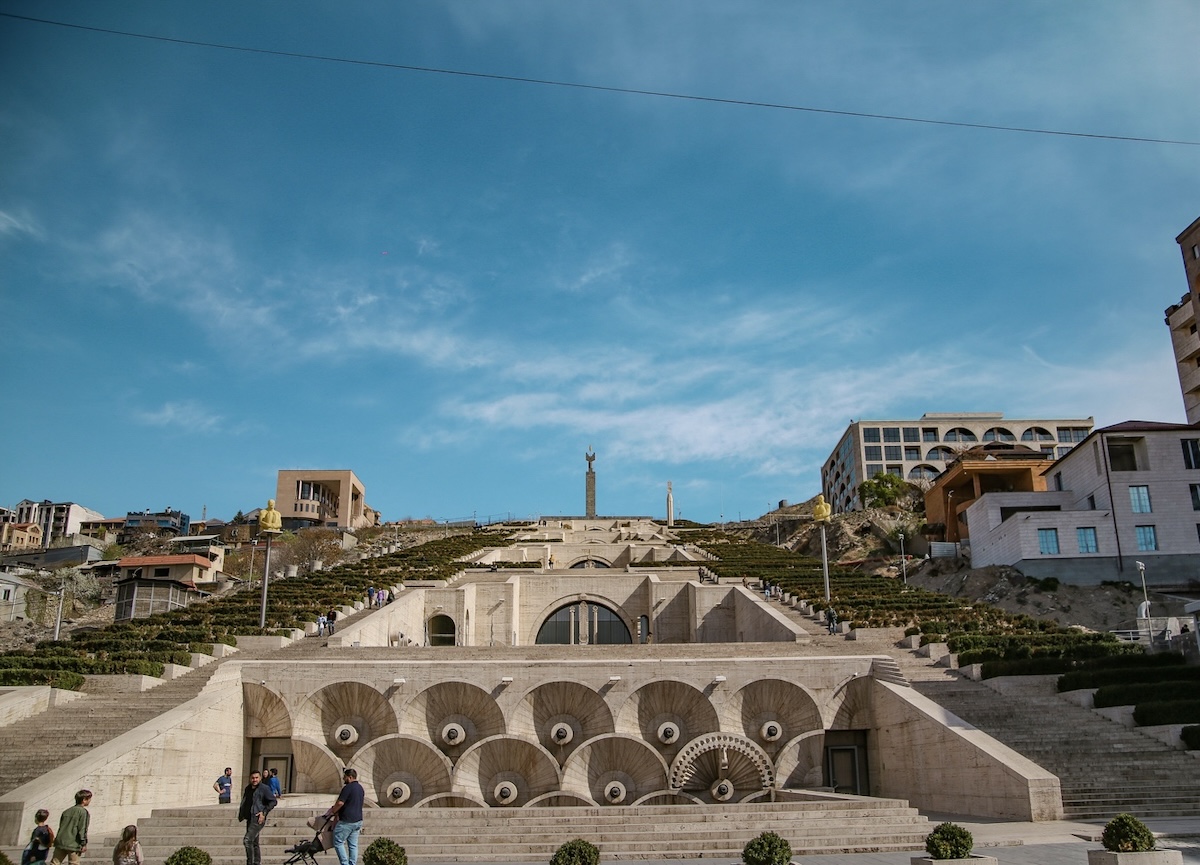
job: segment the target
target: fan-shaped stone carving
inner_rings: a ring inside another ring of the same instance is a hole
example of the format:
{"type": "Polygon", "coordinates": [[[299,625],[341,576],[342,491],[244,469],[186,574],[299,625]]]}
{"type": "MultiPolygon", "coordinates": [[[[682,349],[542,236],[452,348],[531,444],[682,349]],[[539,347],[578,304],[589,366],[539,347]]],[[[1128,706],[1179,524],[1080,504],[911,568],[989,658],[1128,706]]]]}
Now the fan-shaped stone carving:
{"type": "Polygon", "coordinates": [[[711,733],[692,740],[679,752],[671,766],[669,777],[671,789],[688,792],[706,802],[736,802],[748,795],[771,787],[774,782],[774,771],[769,758],[762,748],[744,737],[725,733],[711,733]]]}
{"type": "Polygon", "coordinates": [[[597,803],[589,798],[572,793],[560,792],[553,792],[531,799],[525,807],[596,807],[597,803]]]}
{"type": "Polygon", "coordinates": [[[799,789],[820,787],[823,783],[824,739],[824,731],[814,730],[803,734],[788,742],[781,750],[776,759],[776,770],[777,786],[782,789],[799,789]]]}
{"type": "Polygon", "coordinates": [[[312,694],[296,712],[295,734],[325,742],[344,764],[349,762],[353,754],[366,743],[381,736],[398,732],[398,724],[394,710],[382,694],[370,686],[360,682],[346,681],[331,684],[312,694]]]}
{"type": "Polygon", "coordinates": [[[325,793],[336,794],[341,788],[343,763],[324,743],[300,737],[292,737],[292,751],[294,766],[294,780],[292,792],[301,793],[325,793]]]}
{"type": "Polygon", "coordinates": [[[634,802],[633,805],[667,805],[671,806],[680,805],[701,805],[705,803],[696,796],[676,791],[662,790],[649,794],[634,802]]]}
{"type": "Polygon", "coordinates": [[[353,763],[367,792],[367,796],[382,807],[412,807],[422,800],[434,795],[451,791],[451,760],[428,743],[411,736],[397,734],[375,740],[356,754],[353,763]]]}
{"type": "Polygon", "coordinates": [[[609,734],[588,741],[569,757],[563,767],[562,790],[589,797],[598,803],[610,805],[627,805],[647,794],[665,788],[668,768],[665,762],[652,746],[641,740],[626,735],[609,734]]]}
{"type": "Polygon", "coordinates": [[[419,802],[415,807],[428,808],[481,808],[486,806],[483,801],[458,793],[446,793],[435,795],[419,802]]]}
{"type": "Polygon", "coordinates": [[[633,693],[618,713],[617,732],[629,734],[655,744],[660,753],[669,761],[687,741],[720,729],[717,713],[706,696],[693,686],[673,680],[661,680],[648,683],[633,693]]]}
{"type": "Polygon", "coordinates": [[[611,712],[601,696],[589,687],[576,682],[556,680],[536,687],[523,697],[511,716],[510,729],[513,734],[538,741],[562,764],[572,752],[587,740],[614,731],[614,724],[611,712]]]}
{"type": "Polygon", "coordinates": [[[869,691],[874,680],[869,676],[858,676],[850,679],[837,688],[827,707],[827,713],[832,712],[832,720],[828,725],[828,729],[869,729],[875,727],[869,691]]]}
{"type": "Polygon", "coordinates": [[[542,746],[512,736],[500,735],[483,740],[468,748],[458,760],[452,778],[453,789],[471,798],[480,798],[490,807],[519,807],[546,793],[558,791],[560,787],[559,767],[553,757],[542,746]]]}
{"type": "Polygon", "coordinates": [[[256,683],[243,682],[245,734],[246,738],[289,738],[292,734],[292,719],[286,705],[281,697],[270,689],[256,683]]]}
{"type": "Polygon", "coordinates": [[[818,704],[809,693],[794,683],[778,679],[761,679],[749,683],[737,693],[735,703],[739,710],[737,729],[765,750],[774,761],[785,742],[811,730],[823,729],[818,704]]]}
{"type": "Polygon", "coordinates": [[[493,698],[480,687],[463,682],[449,681],[433,685],[416,696],[405,709],[400,731],[432,742],[439,750],[456,760],[468,748],[486,738],[505,733],[506,727],[502,713],[493,698]]]}

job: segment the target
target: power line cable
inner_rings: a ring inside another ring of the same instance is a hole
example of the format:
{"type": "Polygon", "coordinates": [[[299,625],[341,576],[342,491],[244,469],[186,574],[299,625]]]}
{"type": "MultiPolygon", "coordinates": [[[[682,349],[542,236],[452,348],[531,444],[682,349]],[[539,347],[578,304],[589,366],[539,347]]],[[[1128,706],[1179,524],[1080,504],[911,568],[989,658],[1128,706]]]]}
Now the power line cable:
{"type": "Polygon", "coordinates": [[[97,27],[0,12],[0,17],[109,35],[229,51],[322,62],[527,84],[689,101],[887,121],[1029,134],[1128,142],[1200,147],[1200,141],[1096,133],[979,123],[814,107],[764,101],[728,98],[645,89],[622,87],[405,64],[261,48],[187,39],[97,27]]]}

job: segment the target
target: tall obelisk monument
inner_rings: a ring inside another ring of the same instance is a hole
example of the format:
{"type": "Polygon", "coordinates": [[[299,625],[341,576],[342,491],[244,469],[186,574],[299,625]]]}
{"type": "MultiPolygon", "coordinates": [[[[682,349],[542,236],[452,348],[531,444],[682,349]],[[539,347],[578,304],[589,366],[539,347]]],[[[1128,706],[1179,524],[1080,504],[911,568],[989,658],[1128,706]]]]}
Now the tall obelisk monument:
{"type": "Polygon", "coordinates": [[[593,465],[596,456],[589,444],[589,448],[585,456],[588,466],[586,474],[586,519],[596,519],[596,478],[593,465]]]}
{"type": "Polygon", "coordinates": [[[666,507],[667,513],[667,527],[673,527],[674,523],[674,505],[672,487],[672,483],[668,480],[667,485],[666,507]]]}

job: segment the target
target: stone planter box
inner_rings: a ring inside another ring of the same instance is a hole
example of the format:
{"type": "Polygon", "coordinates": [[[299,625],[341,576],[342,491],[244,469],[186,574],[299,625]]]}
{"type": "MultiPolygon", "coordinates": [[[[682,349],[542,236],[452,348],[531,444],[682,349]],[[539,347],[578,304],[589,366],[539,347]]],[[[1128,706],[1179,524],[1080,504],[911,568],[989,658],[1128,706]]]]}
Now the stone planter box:
{"type": "Polygon", "coordinates": [[[1104,850],[1088,850],[1088,865],[1182,865],[1182,852],[1177,850],[1157,850],[1148,852],[1132,853],[1121,853],[1104,850]]]}
{"type": "Polygon", "coordinates": [[[994,857],[971,854],[970,858],[964,859],[942,860],[935,860],[928,857],[912,857],[910,860],[911,865],[998,865],[998,860],[994,857]]]}

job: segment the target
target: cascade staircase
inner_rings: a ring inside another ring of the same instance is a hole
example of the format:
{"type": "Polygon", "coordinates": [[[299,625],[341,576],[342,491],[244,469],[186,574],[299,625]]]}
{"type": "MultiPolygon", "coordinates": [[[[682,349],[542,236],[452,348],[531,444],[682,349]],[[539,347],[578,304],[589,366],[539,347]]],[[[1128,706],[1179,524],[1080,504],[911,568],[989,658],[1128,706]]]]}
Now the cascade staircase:
{"type": "MultiPolygon", "coordinates": [[[[789,839],[795,855],[831,853],[911,851],[922,848],[931,825],[902,800],[834,796],[808,801],[723,805],[719,808],[676,806],[491,808],[487,809],[389,808],[366,810],[360,852],[375,838],[386,837],[404,846],[410,862],[547,862],[562,843],[582,835],[598,846],[603,858],[644,859],[719,857],[739,858],[744,845],[767,828],[789,839]]],[[[162,861],[174,850],[188,843],[201,847],[213,857],[213,865],[242,865],[246,857],[241,843],[245,825],[237,823],[235,806],[207,806],[194,808],[160,809],[138,823],[140,839],[147,863],[162,861]]],[[[260,839],[264,862],[284,861],[287,848],[314,835],[304,822],[322,809],[291,807],[285,802],[271,814],[260,839]]]]}

